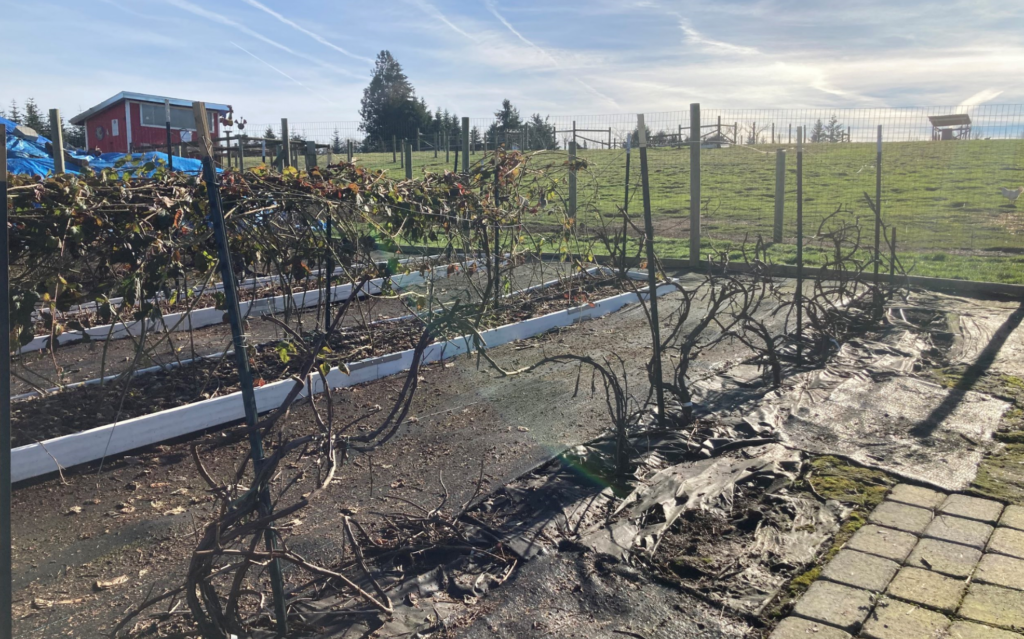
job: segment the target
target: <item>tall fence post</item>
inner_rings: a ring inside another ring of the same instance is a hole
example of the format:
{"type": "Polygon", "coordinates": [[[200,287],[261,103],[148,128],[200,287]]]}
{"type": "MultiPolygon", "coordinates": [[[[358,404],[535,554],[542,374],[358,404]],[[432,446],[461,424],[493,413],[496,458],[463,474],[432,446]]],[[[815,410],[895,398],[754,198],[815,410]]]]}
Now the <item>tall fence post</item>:
{"type": "MultiPolygon", "coordinates": [[[[61,119],[59,109],[50,109],[49,111],[52,151],[55,174],[63,174],[65,171],[65,164],[63,138],[61,123],[61,119]]],[[[6,171],[6,162],[2,170],[6,171]]]]}
{"type": "Polygon", "coordinates": [[[775,124],[774,121],[771,125],[771,144],[775,144],[776,140],[775,135],[775,124]]]}
{"type": "Polygon", "coordinates": [[[642,194],[644,211],[645,241],[647,260],[649,302],[652,339],[651,383],[655,390],[658,411],[657,418],[660,429],[665,427],[665,408],[661,358],[661,349],[657,289],[657,263],[654,245],[654,232],[651,207],[646,134],[644,115],[640,113],[637,117],[638,123],[638,130],[642,194]]]}
{"type": "Polygon", "coordinates": [[[450,159],[450,134],[447,129],[444,133],[445,158],[445,162],[446,166],[450,159]]]}
{"type": "Polygon", "coordinates": [[[398,161],[396,157],[397,149],[397,140],[395,135],[392,136],[392,164],[398,161]]]}
{"type": "Polygon", "coordinates": [[[350,164],[353,160],[354,152],[354,144],[353,140],[347,140],[347,160],[350,164]]]}
{"type": "Polygon", "coordinates": [[[734,144],[738,145],[740,144],[740,140],[738,136],[738,122],[734,122],[734,144]]]}
{"type": "Polygon", "coordinates": [[[317,167],[318,162],[316,152],[316,141],[308,140],[305,144],[305,163],[307,172],[310,168],[317,167]]]}
{"type": "Polygon", "coordinates": [[[784,211],[786,173],[786,151],[783,149],[778,149],[776,153],[776,168],[774,220],[773,235],[773,243],[781,243],[783,240],[784,211]]]}
{"type": "Polygon", "coordinates": [[[434,154],[434,159],[438,158],[438,154],[440,143],[440,133],[435,131],[434,154]]]}
{"type": "Polygon", "coordinates": [[[165,122],[166,140],[168,160],[168,168],[173,170],[172,138],[171,123],[171,111],[169,99],[164,99],[165,111],[165,122]]]}
{"type": "Polygon", "coordinates": [[[569,163],[568,186],[569,191],[568,214],[569,218],[575,220],[577,212],[577,180],[575,164],[577,152],[577,145],[575,139],[575,122],[574,124],[574,138],[569,143],[569,163]]]}
{"type": "Polygon", "coordinates": [[[470,121],[468,117],[462,117],[462,137],[463,173],[467,178],[469,174],[470,142],[470,121]]]}
{"type": "Polygon", "coordinates": [[[291,143],[287,118],[281,118],[281,124],[282,138],[284,157],[283,155],[284,165],[282,168],[293,166],[293,160],[292,156],[291,143]]]}
{"type": "Polygon", "coordinates": [[[6,143],[0,146],[0,227],[4,234],[0,247],[0,637],[13,637],[12,616],[12,533],[11,520],[12,516],[11,469],[11,427],[10,336],[11,332],[9,298],[9,252],[8,227],[6,126],[0,123],[0,139],[6,143]]]}
{"type": "Polygon", "coordinates": [[[792,144],[792,126],[791,122],[788,126],[788,140],[787,144],[792,144]]]}
{"type": "Polygon", "coordinates": [[[875,211],[874,252],[874,313],[876,320],[882,316],[882,300],[879,288],[880,255],[881,215],[882,173],[882,125],[878,125],[877,130],[876,166],[875,211]]]}
{"type": "MultiPolygon", "coordinates": [[[[264,462],[262,434],[257,428],[257,407],[238,298],[237,289],[226,232],[216,172],[213,163],[211,143],[204,102],[194,102],[193,106],[203,163],[203,176],[206,183],[210,210],[218,251],[223,288],[232,334],[234,351],[239,377],[253,464],[254,474],[258,474],[264,462]]],[[[277,626],[280,635],[287,636],[287,613],[280,559],[272,559],[269,564],[277,626]]],[[[268,487],[264,488],[259,495],[263,517],[270,516],[273,508],[268,487]]],[[[265,544],[270,552],[276,551],[276,539],[272,528],[267,526],[265,536],[265,544]]],[[[283,120],[283,131],[286,131],[286,124],[283,120]]]]}
{"type": "Polygon", "coordinates": [[[689,259],[691,267],[699,266],[700,260],[701,232],[701,168],[700,163],[701,143],[700,103],[691,103],[690,108],[690,229],[689,234],[690,254],[689,259]]]}
{"type": "Polygon", "coordinates": [[[225,162],[230,169],[232,160],[231,147],[231,132],[227,131],[229,132],[225,132],[225,162]]]}
{"type": "Polygon", "coordinates": [[[797,233],[796,256],[797,277],[794,299],[796,314],[796,346],[798,363],[802,363],[802,311],[803,277],[803,143],[803,128],[798,126],[797,130],[796,191],[796,217],[797,233]]]}
{"type": "Polygon", "coordinates": [[[411,180],[413,176],[412,157],[412,144],[407,141],[403,141],[403,144],[405,152],[404,169],[405,167],[405,177],[407,180],[411,180]]]}
{"type": "Polygon", "coordinates": [[[416,132],[416,151],[419,152],[421,151],[421,134],[419,129],[417,127],[416,132]]]}
{"type": "Polygon", "coordinates": [[[407,141],[403,138],[401,141],[400,155],[399,158],[400,168],[404,168],[406,163],[406,151],[407,141]]]}

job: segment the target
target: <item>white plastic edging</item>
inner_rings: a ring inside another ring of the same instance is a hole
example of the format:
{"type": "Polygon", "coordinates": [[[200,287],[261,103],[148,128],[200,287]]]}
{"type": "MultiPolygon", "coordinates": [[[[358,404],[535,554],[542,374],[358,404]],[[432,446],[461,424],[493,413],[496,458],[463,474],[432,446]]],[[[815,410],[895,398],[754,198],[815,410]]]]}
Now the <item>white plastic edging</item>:
{"type": "MultiPolygon", "coordinates": [[[[11,478],[16,482],[56,472],[60,468],[72,467],[243,419],[245,414],[240,391],[227,395],[20,447],[11,450],[11,478]]],[[[559,327],[569,326],[584,319],[596,318],[614,312],[648,294],[646,289],[621,294],[595,302],[485,331],[480,334],[488,348],[538,335],[559,327]]],[[[333,389],[353,386],[409,370],[413,362],[414,349],[359,361],[348,365],[350,375],[334,367],[326,377],[329,387],[333,389]]],[[[465,336],[448,341],[431,344],[424,353],[423,363],[435,362],[470,352],[473,348],[472,338],[465,336]]],[[[286,379],[255,389],[257,408],[261,413],[279,407],[291,390],[294,380],[286,379]]],[[[656,289],[659,297],[676,289],[672,284],[663,284],[656,289]]],[[[323,385],[318,375],[313,378],[313,393],[323,393],[323,385]]],[[[298,397],[308,396],[305,387],[298,397]]]]}
{"type": "MultiPolygon", "coordinates": [[[[144,326],[148,332],[183,332],[226,322],[226,310],[211,307],[164,315],[157,319],[135,321],[123,324],[96,326],[83,331],[67,331],[56,337],[58,346],[80,341],[87,337],[95,341],[116,340],[141,335],[144,326]]],[[[243,316],[258,316],[284,312],[286,295],[239,302],[239,310],[243,316]]],[[[291,294],[292,307],[302,309],[318,306],[323,292],[320,288],[291,294]]],[[[417,271],[391,277],[392,287],[399,288],[422,283],[426,278],[417,271]]],[[[50,339],[50,335],[39,335],[16,352],[20,354],[46,349],[50,339]]],[[[332,287],[331,302],[348,299],[354,284],[343,284],[332,287]]],[[[362,293],[366,295],[375,295],[380,293],[386,278],[377,278],[364,285],[362,293]]],[[[438,267],[427,270],[432,274],[439,269],[447,277],[448,264],[442,268],[438,267]]],[[[476,264],[475,260],[466,264],[476,264]]]]}
{"type": "MultiPolygon", "coordinates": [[[[95,378],[68,384],[61,387],[46,388],[43,392],[31,391],[11,396],[11,401],[15,402],[33,398],[40,396],[63,392],[82,386],[96,385],[117,379],[125,373],[114,373],[101,378],[95,378]]],[[[148,374],[190,365],[198,361],[219,359],[223,356],[233,354],[233,349],[225,352],[218,352],[178,361],[167,362],[136,370],[132,373],[132,377],[137,377],[148,374]]],[[[417,272],[395,276],[392,281],[398,280],[399,284],[394,284],[395,288],[409,287],[427,279],[417,272]]],[[[510,298],[563,283],[563,279],[554,279],[513,293],[505,294],[503,298],[510,298]]],[[[373,321],[370,325],[403,321],[417,317],[416,313],[402,316],[373,321]]],[[[599,271],[609,271],[604,267],[599,267],[588,268],[584,273],[591,276],[599,271]]],[[[443,279],[450,276],[447,272],[447,266],[443,276],[432,279],[443,279]]],[[[626,273],[629,277],[636,279],[632,273],[626,273]]]]}

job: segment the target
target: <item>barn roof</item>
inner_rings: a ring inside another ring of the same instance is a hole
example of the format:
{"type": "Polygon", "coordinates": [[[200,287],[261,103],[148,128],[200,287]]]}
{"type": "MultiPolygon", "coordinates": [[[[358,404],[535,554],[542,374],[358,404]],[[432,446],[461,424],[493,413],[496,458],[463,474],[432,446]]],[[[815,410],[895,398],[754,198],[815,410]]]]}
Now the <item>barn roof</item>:
{"type": "MultiPolygon", "coordinates": [[[[72,124],[79,125],[84,123],[87,118],[123,100],[163,104],[167,99],[172,106],[187,107],[191,108],[192,101],[181,99],[138,93],[122,91],[108,99],[73,117],[68,121],[72,124]]],[[[229,105],[206,102],[206,111],[227,112],[231,109],[229,105]]]]}
{"type": "Polygon", "coordinates": [[[970,117],[966,114],[952,114],[950,115],[943,115],[929,116],[929,119],[933,127],[938,127],[961,126],[970,125],[971,123],[970,117]]]}

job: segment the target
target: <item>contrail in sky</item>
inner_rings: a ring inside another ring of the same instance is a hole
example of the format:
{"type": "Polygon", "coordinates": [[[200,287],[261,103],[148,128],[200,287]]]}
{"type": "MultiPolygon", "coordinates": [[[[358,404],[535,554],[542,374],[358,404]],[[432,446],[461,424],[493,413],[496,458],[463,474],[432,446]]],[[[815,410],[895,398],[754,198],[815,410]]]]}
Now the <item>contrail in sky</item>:
{"type": "Polygon", "coordinates": [[[325,101],[328,104],[332,106],[337,106],[338,105],[327,98],[280,69],[252,53],[240,45],[230,40],[231,44],[278,73],[307,90],[314,95],[325,101]]]}
{"type": "Polygon", "coordinates": [[[354,59],[367,62],[373,64],[375,60],[354,54],[334,44],[317,34],[306,29],[256,0],[241,0],[255,8],[259,9],[274,17],[281,22],[312,38],[318,42],[354,59]]]}

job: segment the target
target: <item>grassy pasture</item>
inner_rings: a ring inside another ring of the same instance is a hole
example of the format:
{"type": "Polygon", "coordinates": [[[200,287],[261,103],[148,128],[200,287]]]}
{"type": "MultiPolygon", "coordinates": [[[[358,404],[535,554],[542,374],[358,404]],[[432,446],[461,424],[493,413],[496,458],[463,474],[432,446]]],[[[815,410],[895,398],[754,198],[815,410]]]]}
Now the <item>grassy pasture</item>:
{"type": "MultiPolygon", "coordinates": [[[[882,222],[897,227],[899,257],[914,274],[1024,284],[1024,201],[1012,206],[1000,193],[1000,188],[1024,185],[1024,140],[974,140],[961,142],[899,142],[883,144],[882,222]]],[[[759,145],[702,150],[703,247],[731,250],[738,259],[745,238],[751,244],[758,235],[771,239],[774,214],[776,149],[787,149],[784,240],[770,249],[778,263],[795,263],[795,228],[796,153],[792,146],[759,145]]],[[[804,153],[804,233],[813,237],[822,219],[843,205],[845,220],[860,219],[865,249],[873,244],[873,216],[864,198],[864,192],[874,197],[876,148],[873,143],[807,144],[804,153]]],[[[689,220],[689,149],[658,148],[649,150],[650,188],[658,247],[662,257],[688,257],[689,220]]],[[[583,232],[618,212],[623,202],[626,153],[623,149],[579,151],[590,165],[578,178],[579,223],[583,232]]],[[[432,151],[413,152],[414,174],[451,168],[441,152],[436,160],[432,151]]],[[[395,173],[403,171],[389,153],[359,155],[356,160],[367,167],[395,173]]],[[[641,214],[638,153],[634,152],[631,167],[631,215],[641,214]]],[[[567,156],[564,151],[543,152],[538,164],[563,165],[567,156]]],[[[541,212],[533,222],[539,225],[559,223],[558,215],[541,212]]],[[[823,253],[811,244],[804,256],[813,265],[823,253]]],[[[470,159],[479,163],[486,155],[477,151],[470,159]]]]}

